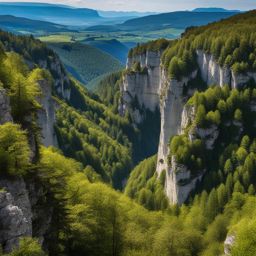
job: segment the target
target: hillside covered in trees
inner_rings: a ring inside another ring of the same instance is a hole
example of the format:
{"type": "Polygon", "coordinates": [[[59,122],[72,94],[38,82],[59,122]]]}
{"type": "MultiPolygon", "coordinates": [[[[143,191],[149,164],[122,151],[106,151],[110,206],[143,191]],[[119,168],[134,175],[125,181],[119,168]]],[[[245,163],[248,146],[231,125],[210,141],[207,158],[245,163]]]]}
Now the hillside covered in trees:
{"type": "Polygon", "coordinates": [[[231,67],[235,73],[242,73],[255,70],[256,66],[255,57],[255,33],[256,11],[251,11],[244,14],[240,14],[220,22],[216,22],[205,26],[192,28],[187,29],[183,35],[181,40],[172,41],[163,56],[163,63],[168,70],[169,77],[179,78],[188,74],[196,68],[195,54],[197,50],[202,50],[206,53],[212,54],[220,66],[231,67]]]}
{"type": "MultiPolygon", "coordinates": [[[[44,44],[32,37],[21,37],[0,31],[0,217],[0,255],[17,256],[97,255],[110,256],[212,256],[224,254],[224,241],[229,239],[233,241],[227,253],[233,256],[254,256],[256,251],[255,241],[256,214],[256,139],[255,128],[256,84],[251,80],[241,88],[215,85],[207,87],[195,79],[194,93],[185,99],[185,108],[192,109],[183,133],[170,138],[168,164],[172,165],[174,157],[177,164],[187,166],[193,175],[204,169],[204,176],[183,205],[170,205],[164,190],[166,179],[165,171],[159,177],[155,171],[157,162],[155,141],[159,139],[159,113],[153,113],[142,107],[146,118],[139,126],[134,124],[129,113],[119,116],[121,72],[109,76],[100,82],[95,94],[88,91],[73,77],[68,76],[57,55],[44,44]],[[44,129],[38,121],[40,114],[52,101],[55,119],[53,124],[56,137],[56,146],[45,147],[43,135],[44,129]],[[198,130],[213,129],[218,131],[218,138],[210,147],[206,138],[198,137],[198,130]],[[45,104],[45,90],[51,94],[45,104]],[[24,208],[23,202],[30,202],[24,208]]],[[[147,49],[162,50],[166,48],[162,60],[171,77],[180,78],[197,65],[194,58],[195,51],[200,49],[213,54],[221,66],[228,65],[236,72],[255,71],[255,12],[250,12],[203,27],[188,29],[181,39],[173,41],[159,40],[136,48],[130,52],[130,56],[144,54],[147,49]]],[[[184,179],[179,182],[186,184],[188,180],[184,179]]]]}

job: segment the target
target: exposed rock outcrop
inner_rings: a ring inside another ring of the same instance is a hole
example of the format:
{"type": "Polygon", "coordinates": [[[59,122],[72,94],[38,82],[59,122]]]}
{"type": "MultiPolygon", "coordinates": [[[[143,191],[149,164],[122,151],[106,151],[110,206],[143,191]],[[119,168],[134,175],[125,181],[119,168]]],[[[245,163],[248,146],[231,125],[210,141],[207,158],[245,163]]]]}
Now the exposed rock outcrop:
{"type": "Polygon", "coordinates": [[[256,73],[248,72],[244,74],[235,74],[230,68],[226,67],[222,67],[218,64],[213,55],[212,55],[205,53],[201,50],[197,50],[197,60],[198,64],[201,74],[203,80],[209,85],[220,85],[221,87],[225,85],[229,85],[233,88],[240,88],[244,85],[251,79],[253,79],[256,83],[256,73]]]}
{"type": "Polygon", "coordinates": [[[174,156],[172,156],[172,159],[171,164],[168,168],[166,179],[165,189],[167,197],[168,197],[171,204],[180,204],[186,200],[191,191],[195,189],[197,182],[200,182],[203,176],[204,171],[199,172],[199,174],[195,176],[192,175],[190,170],[184,165],[180,164],[177,164],[177,163],[174,156]]]}
{"type": "Polygon", "coordinates": [[[70,99],[70,95],[71,91],[70,86],[70,81],[59,59],[59,58],[56,57],[53,62],[51,62],[50,70],[54,75],[54,85],[55,89],[60,96],[65,99],[68,100],[70,99]]]}
{"type": "Polygon", "coordinates": [[[135,62],[139,62],[142,70],[143,68],[143,72],[129,72],[124,76],[123,81],[123,86],[120,88],[122,96],[122,101],[119,107],[120,114],[123,115],[128,108],[136,124],[143,121],[143,115],[135,110],[132,106],[135,101],[137,101],[139,105],[138,107],[144,107],[152,111],[159,107],[159,100],[160,78],[160,64],[161,52],[156,52],[148,51],[143,55],[141,55],[130,58],[128,58],[127,63],[127,69],[130,70],[135,62]]]}
{"type": "Polygon", "coordinates": [[[32,213],[32,236],[37,238],[41,245],[42,243],[43,247],[46,247],[45,240],[45,238],[50,231],[51,229],[51,224],[53,213],[53,207],[49,201],[49,200],[46,193],[47,192],[42,185],[35,180],[30,180],[28,181],[27,182],[27,187],[32,213]]]}
{"type": "Polygon", "coordinates": [[[2,190],[0,193],[0,244],[2,245],[4,252],[9,252],[18,245],[20,237],[25,236],[32,236],[32,215],[31,206],[28,194],[24,180],[21,178],[10,179],[2,178],[0,180],[0,187],[2,190]]]}
{"type": "Polygon", "coordinates": [[[191,131],[189,133],[189,137],[191,142],[197,138],[199,138],[204,141],[207,150],[212,150],[215,142],[219,135],[219,131],[217,126],[215,125],[210,126],[212,127],[205,128],[201,128],[197,127],[191,131]]]}
{"type": "Polygon", "coordinates": [[[67,74],[62,65],[60,59],[56,56],[51,60],[50,65],[47,60],[40,60],[39,63],[38,63],[41,68],[46,69],[50,71],[54,79],[54,87],[57,93],[64,99],[69,100],[70,98],[71,89],[70,88],[70,81],[67,74]]]}
{"type": "Polygon", "coordinates": [[[9,98],[7,95],[6,90],[2,88],[0,88],[0,124],[4,124],[6,122],[12,122],[13,120],[11,114],[11,110],[9,98]]]}
{"type": "Polygon", "coordinates": [[[224,243],[224,251],[225,255],[231,255],[231,249],[235,241],[235,236],[233,235],[228,235],[225,240],[224,243]]]}
{"type": "Polygon", "coordinates": [[[38,112],[38,124],[41,129],[42,139],[42,143],[46,146],[58,146],[54,128],[55,120],[55,111],[57,107],[57,105],[53,99],[52,96],[52,91],[51,84],[49,84],[47,80],[40,80],[38,82],[40,86],[42,94],[40,98],[39,97],[39,102],[42,107],[38,112]]]}
{"type": "Polygon", "coordinates": [[[46,201],[47,197],[43,188],[39,183],[34,180],[30,180],[25,182],[23,178],[1,177],[0,182],[0,246],[2,245],[4,252],[9,252],[18,246],[20,237],[30,236],[37,237],[40,243],[43,245],[45,236],[51,225],[52,215],[52,209],[46,201]]]}

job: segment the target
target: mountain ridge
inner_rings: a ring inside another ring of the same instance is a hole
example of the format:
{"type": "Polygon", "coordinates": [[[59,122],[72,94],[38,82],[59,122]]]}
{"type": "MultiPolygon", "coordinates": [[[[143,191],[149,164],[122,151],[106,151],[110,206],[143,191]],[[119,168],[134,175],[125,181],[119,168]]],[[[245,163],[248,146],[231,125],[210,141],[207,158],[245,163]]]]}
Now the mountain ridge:
{"type": "Polygon", "coordinates": [[[203,7],[205,8],[200,7],[198,8],[196,8],[191,11],[196,12],[233,12],[233,13],[237,12],[237,13],[242,11],[238,10],[231,10],[223,8],[215,7],[203,7]]]}
{"type": "Polygon", "coordinates": [[[46,31],[51,33],[56,32],[68,32],[75,31],[66,27],[67,26],[57,24],[50,22],[38,20],[34,20],[26,18],[17,17],[12,15],[0,15],[0,27],[7,30],[8,29],[12,31],[13,32],[18,32],[22,30],[23,29],[27,31],[35,34],[39,32],[38,31],[42,30],[42,32],[46,31]]]}

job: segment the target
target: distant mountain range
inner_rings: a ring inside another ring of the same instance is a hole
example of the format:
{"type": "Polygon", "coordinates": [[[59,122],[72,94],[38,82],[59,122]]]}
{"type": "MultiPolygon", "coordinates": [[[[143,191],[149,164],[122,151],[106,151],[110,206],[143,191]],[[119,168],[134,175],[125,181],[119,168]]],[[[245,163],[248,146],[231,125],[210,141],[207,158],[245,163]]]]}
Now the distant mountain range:
{"type": "Polygon", "coordinates": [[[57,4],[38,3],[20,2],[0,2],[0,15],[9,15],[31,19],[44,21],[51,22],[64,25],[73,26],[74,24],[77,26],[90,26],[100,24],[114,24],[121,23],[129,19],[149,15],[155,13],[146,12],[142,13],[138,12],[131,12],[109,11],[97,11],[92,9],[84,8],[77,8],[69,6],[57,4]]]}
{"type": "Polygon", "coordinates": [[[141,28],[151,29],[150,26],[158,29],[164,27],[184,28],[192,25],[194,26],[201,25],[224,18],[226,18],[238,12],[237,10],[225,10],[227,9],[213,7],[209,8],[197,8],[192,11],[180,12],[174,12],[158,14],[150,12],[122,11],[101,11],[85,8],[77,8],[65,5],[57,4],[38,3],[20,2],[0,2],[0,15],[10,15],[18,17],[49,22],[69,26],[83,27],[103,25],[108,25],[107,30],[110,29],[109,26],[121,24],[121,30],[126,29],[131,26],[135,26],[141,28]]]}
{"type": "Polygon", "coordinates": [[[88,29],[90,30],[101,31],[150,31],[168,28],[184,29],[190,26],[196,26],[205,25],[211,22],[218,21],[229,17],[238,13],[234,11],[227,11],[215,12],[208,10],[203,12],[202,9],[192,11],[179,11],[175,12],[165,13],[130,19],[121,24],[117,25],[109,26],[94,26],[88,29]]]}
{"type": "Polygon", "coordinates": [[[20,31],[23,31],[27,33],[38,34],[42,33],[43,34],[46,32],[50,33],[63,32],[69,32],[73,31],[69,29],[66,26],[62,25],[55,24],[50,22],[35,20],[25,18],[17,17],[10,15],[0,15],[0,28],[4,30],[10,31],[16,33],[20,33],[20,31]]]}
{"type": "Polygon", "coordinates": [[[61,5],[48,4],[40,3],[39,4],[35,3],[6,3],[0,2],[0,15],[11,15],[31,19],[44,21],[51,22],[64,25],[73,25],[71,24],[87,25],[93,21],[102,19],[96,10],[85,8],[75,8],[67,6],[61,5]]]}
{"type": "Polygon", "coordinates": [[[230,10],[222,8],[214,7],[209,7],[207,8],[197,8],[192,11],[195,12],[226,12],[237,13],[242,11],[239,10],[230,10]]]}
{"type": "Polygon", "coordinates": [[[151,15],[158,14],[155,12],[144,12],[128,11],[102,11],[98,10],[99,15],[103,17],[109,18],[120,17],[141,17],[151,15]]]}

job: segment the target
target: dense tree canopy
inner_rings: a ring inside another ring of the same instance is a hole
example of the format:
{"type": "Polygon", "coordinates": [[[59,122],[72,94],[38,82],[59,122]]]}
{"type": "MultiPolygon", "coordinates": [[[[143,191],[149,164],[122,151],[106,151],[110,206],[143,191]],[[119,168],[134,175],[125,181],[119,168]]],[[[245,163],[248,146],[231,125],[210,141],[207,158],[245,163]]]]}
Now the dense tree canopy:
{"type": "Polygon", "coordinates": [[[27,140],[27,136],[26,132],[22,131],[20,126],[15,124],[9,123],[5,123],[4,125],[0,125],[0,170],[2,174],[7,173],[11,175],[23,175],[26,171],[29,166],[30,162],[30,149],[27,140]]]}
{"type": "Polygon", "coordinates": [[[125,194],[134,199],[142,205],[151,210],[155,210],[166,209],[168,206],[168,200],[165,195],[164,191],[165,179],[165,172],[163,172],[161,177],[158,178],[155,172],[156,168],[156,155],[143,161],[135,167],[130,176],[127,182],[125,190],[125,194]]]}
{"type": "MultiPolygon", "coordinates": [[[[105,95],[111,102],[111,108],[107,107],[104,98],[99,98],[81,87],[75,80],[70,80],[71,92],[71,99],[54,98],[58,106],[56,128],[60,149],[42,147],[39,140],[34,147],[40,151],[36,162],[31,157],[32,149],[30,139],[37,136],[36,114],[40,106],[36,98],[40,95],[38,80],[56,78],[49,68],[49,72],[26,65],[24,59],[37,62],[47,54],[48,68],[54,55],[42,44],[30,37],[18,37],[0,31],[0,40],[3,44],[0,48],[0,74],[1,86],[6,89],[10,97],[14,123],[0,124],[0,167],[1,175],[22,177],[26,180],[33,181],[42,193],[41,204],[53,211],[50,228],[50,232],[45,235],[49,255],[142,256],[196,256],[213,256],[223,254],[223,244],[227,235],[234,235],[235,243],[231,250],[231,256],[255,255],[255,227],[256,199],[255,195],[256,177],[256,152],[255,113],[256,89],[249,86],[240,90],[223,87],[211,87],[203,92],[197,92],[188,101],[186,107],[194,108],[195,115],[191,119],[183,135],[174,136],[170,142],[169,166],[173,156],[178,163],[189,168],[193,176],[205,169],[205,176],[185,204],[170,206],[164,193],[165,179],[165,171],[158,178],[154,172],[156,165],[156,155],[143,161],[131,172],[124,193],[114,190],[106,181],[121,189],[132,163],[132,137],[137,133],[129,122],[129,117],[118,117],[116,107],[118,96],[115,88],[109,92],[103,88],[99,95],[105,95]],[[198,136],[198,129],[205,130],[212,128],[218,129],[218,136],[212,149],[206,147],[206,138],[198,136]],[[19,55],[5,51],[14,49],[19,55]]],[[[250,12],[222,22],[223,28],[217,23],[201,28],[189,29],[181,40],[170,42],[161,39],[156,45],[150,42],[148,46],[138,47],[137,51],[158,50],[170,46],[164,55],[164,62],[169,71],[170,76],[178,78],[192,70],[194,63],[194,52],[197,48],[212,53],[221,65],[230,65],[236,73],[253,69],[255,42],[255,34],[247,21],[254,22],[255,12],[250,12]],[[240,35],[237,41],[236,32],[240,35]]],[[[29,238],[20,239],[20,247],[13,251],[9,256],[45,255],[36,240],[29,238]]],[[[108,81],[117,83],[118,77],[111,77],[108,81]]],[[[152,138],[148,136],[150,143],[152,138]]]]}
{"type": "Polygon", "coordinates": [[[255,35],[255,10],[247,13],[238,15],[219,22],[217,22],[204,26],[188,30],[183,36],[181,40],[177,40],[173,45],[166,50],[162,60],[168,69],[170,77],[180,78],[181,75],[186,76],[190,72],[197,67],[195,60],[195,54],[196,50],[202,50],[206,53],[212,54],[218,63],[222,66],[231,67],[235,73],[241,73],[255,70],[256,66],[255,57],[255,35]]]}

